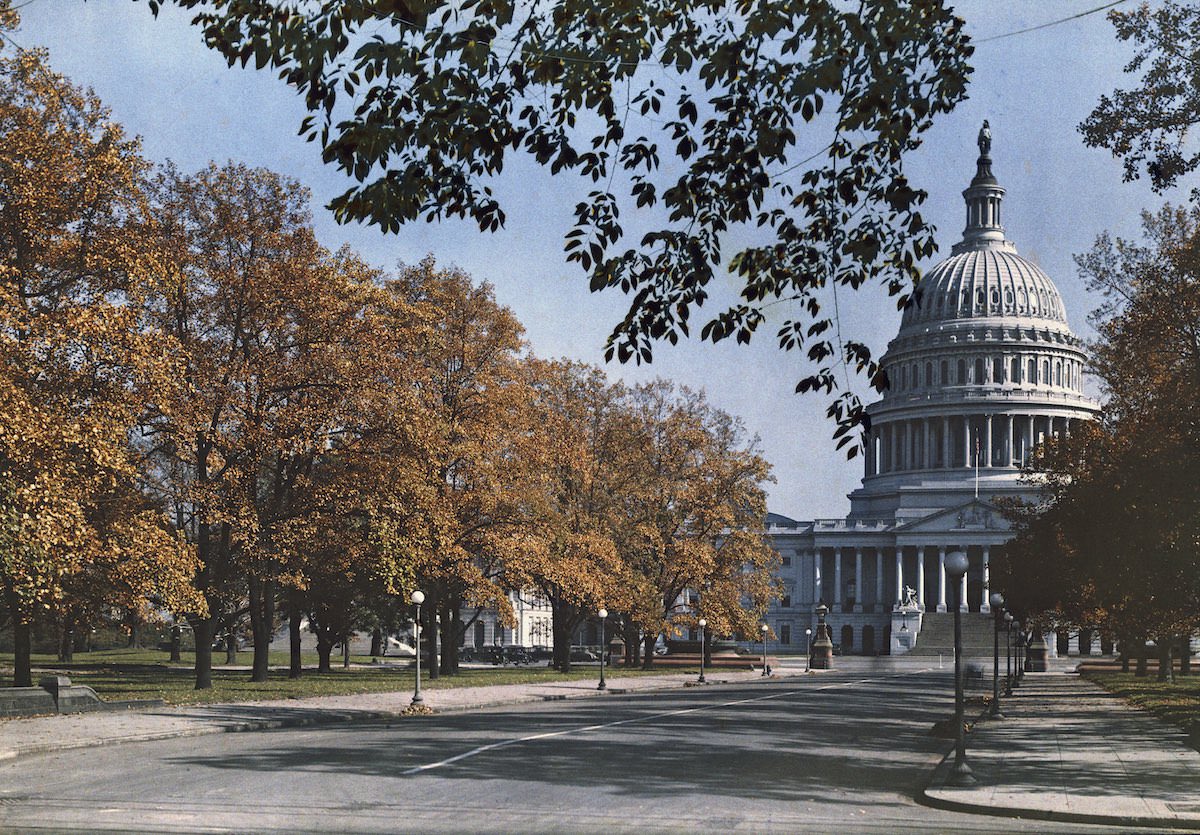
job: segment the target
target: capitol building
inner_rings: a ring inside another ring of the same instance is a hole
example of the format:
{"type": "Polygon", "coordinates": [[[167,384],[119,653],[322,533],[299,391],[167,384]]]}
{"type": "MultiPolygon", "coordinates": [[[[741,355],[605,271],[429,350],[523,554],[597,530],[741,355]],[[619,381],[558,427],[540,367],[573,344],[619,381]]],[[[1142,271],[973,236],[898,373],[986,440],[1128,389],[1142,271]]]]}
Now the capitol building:
{"type": "Polygon", "coordinates": [[[1100,405],[1084,393],[1085,354],[1081,340],[1070,330],[1061,296],[1051,279],[1005,238],[1000,207],[1005,193],[993,171],[987,122],[980,134],[976,173],[964,193],[967,225],[948,257],[925,275],[881,361],[891,384],[884,397],[868,407],[870,430],[864,439],[865,467],[861,485],[850,494],[846,518],[798,521],[770,513],[766,530],[781,558],[782,595],[767,614],[779,651],[807,651],[805,629],[815,626],[814,606],[825,603],[834,642],[847,654],[903,653],[922,649],[922,630],[930,635],[956,597],[947,587],[945,554],[958,549],[968,553],[970,568],[960,582],[964,611],[989,612],[989,561],[1012,535],[994,500],[1004,496],[1036,500],[1037,487],[1021,480],[1021,468],[1044,438],[1071,431],[1077,422],[1095,418],[1100,405]]]}

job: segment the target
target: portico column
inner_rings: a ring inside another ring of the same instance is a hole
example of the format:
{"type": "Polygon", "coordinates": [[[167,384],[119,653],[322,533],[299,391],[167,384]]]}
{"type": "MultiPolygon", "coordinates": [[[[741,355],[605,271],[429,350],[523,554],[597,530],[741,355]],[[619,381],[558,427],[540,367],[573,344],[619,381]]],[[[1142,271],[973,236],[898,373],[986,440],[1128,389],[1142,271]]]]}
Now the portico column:
{"type": "Polygon", "coordinates": [[[855,547],[855,598],[854,611],[859,612],[864,611],[863,600],[864,595],[863,586],[863,572],[862,551],[861,547],[855,547]]]}
{"type": "Polygon", "coordinates": [[[1030,463],[1032,459],[1032,452],[1036,442],[1035,427],[1035,420],[1034,415],[1030,414],[1028,418],[1028,441],[1026,449],[1026,464],[1030,463]]]}
{"type": "Polygon", "coordinates": [[[946,593],[946,573],[945,564],[946,548],[943,546],[939,546],[938,598],[937,609],[938,612],[947,612],[946,593]]]}
{"type": "Polygon", "coordinates": [[[933,450],[933,431],[932,420],[923,418],[922,422],[924,426],[924,441],[925,445],[924,456],[924,468],[928,470],[933,468],[934,459],[933,450]]]}
{"type": "Polygon", "coordinates": [[[834,549],[835,563],[835,571],[834,580],[835,584],[834,595],[834,600],[835,610],[840,611],[843,599],[842,568],[842,549],[839,547],[834,549]]]}
{"type": "Polygon", "coordinates": [[[814,565],[814,602],[818,603],[823,600],[822,577],[822,552],[820,548],[816,548],[812,550],[814,565]]]}
{"type": "Polygon", "coordinates": [[[983,467],[991,467],[993,458],[993,424],[992,415],[985,415],[985,453],[983,467]]]}
{"type": "Polygon", "coordinates": [[[950,461],[951,448],[950,433],[950,422],[949,417],[943,417],[942,457],[942,468],[948,468],[951,466],[950,461]]]}
{"type": "Polygon", "coordinates": [[[918,556],[917,571],[917,601],[921,611],[925,611],[925,550],[924,546],[919,546],[917,556],[918,556]]]}
{"type": "Polygon", "coordinates": [[[895,598],[897,606],[903,602],[903,593],[904,589],[903,574],[903,549],[900,545],[895,548],[896,566],[896,593],[895,598]]]}
{"type": "Polygon", "coordinates": [[[972,467],[970,443],[971,428],[969,415],[963,417],[964,434],[963,445],[964,466],[968,469],[972,467]]]}
{"type": "Polygon", "coordinates": [[[884,600],[884,568],[882,548],[876,546],[876,582],[875,605],[877,611],[885,611],[884,600]]]}
{"type": "Polygon", "coordinates": [[[990,612],[990,596],[989,589],[990,583],[989,554],[989,546],[984,545],[982,551],[982,580],[981,601],[980,612],[990,612]]]}
{"type": "Polygon", "coordinates": [[[891,471],[897,471],[901,469],[900,456],[901,451],[900,438],[900,429],[898,421],[894,421],[890,425],[891,434],[891,448],[890,452],[891,466],[891,471]]]}
{"type": "Polygon", "coordinates": [[[1007,417],[1006,452],[1004,458],[1004,465],[1010,467],[1014,466],[1016,456],[1015,447],[1016,447],[1014,435],[1014,417],[1010,413],[1007,417]]]}

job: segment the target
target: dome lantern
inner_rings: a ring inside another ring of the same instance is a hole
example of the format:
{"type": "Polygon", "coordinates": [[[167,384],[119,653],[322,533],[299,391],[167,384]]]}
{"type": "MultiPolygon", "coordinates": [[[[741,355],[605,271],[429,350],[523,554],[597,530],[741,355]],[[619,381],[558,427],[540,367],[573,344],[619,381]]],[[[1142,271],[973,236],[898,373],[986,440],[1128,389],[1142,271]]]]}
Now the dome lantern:
{"type": "Polygon", "coordinates": [[[977,171],[969,186],[963,193],[967,210],[967,222],[962,241],[953,247],[953,253],[1005,244],[1004,230],[1000,222],[1000,207],[1005,191],[998,183],[991,169],[991,134],[988,121],[984,120],[977,139],[980,154],[977,160],[977,171]]]}

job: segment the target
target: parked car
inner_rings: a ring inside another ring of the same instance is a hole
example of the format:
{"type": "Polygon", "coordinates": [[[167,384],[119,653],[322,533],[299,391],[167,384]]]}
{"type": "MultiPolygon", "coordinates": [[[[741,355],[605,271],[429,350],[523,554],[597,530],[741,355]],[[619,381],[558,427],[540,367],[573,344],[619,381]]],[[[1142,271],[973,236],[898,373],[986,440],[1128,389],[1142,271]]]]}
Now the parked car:
{"type": "Polygon", "coordinates": [[[570,654],[570,660],[573,662],[594,662],[599,661],[599,656],[590,650],[580,647],[572,647],[570,654]]]}

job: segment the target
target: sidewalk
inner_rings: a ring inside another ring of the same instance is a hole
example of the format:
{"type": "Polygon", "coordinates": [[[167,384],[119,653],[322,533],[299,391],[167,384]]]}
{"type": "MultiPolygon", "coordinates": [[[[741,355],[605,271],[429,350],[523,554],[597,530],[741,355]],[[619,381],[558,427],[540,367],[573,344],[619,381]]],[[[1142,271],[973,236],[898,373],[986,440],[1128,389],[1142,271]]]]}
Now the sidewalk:
{"type": "Polygon", "coordinates": [[[967,738],[967,761],[979,782],[972,788],[955,788],[944,785],[954,758],[953,750],[939,766],[919,800],[932,806],[964,812],[1070,822],[1144,826],[1200,831],[1200,753],[1186,745],[1185,734],[1071,673],[1027,674],[1022,685],[1000,704],[1005,719],[979,722],[967,738]]]}
{"type": "MultiPolygon", "coordinates": [[[[0,760],[37,753],[117,743],[353,721],[376,721],[398,718],[411,703],[412,690],[393,692],[226,704],[148,708],[0,720],[0,760]]],[[[602,696],[595,681],[571,680],[559,682],[423,689],[424,704],[437,713],[456,712],[503,705],[602,696]]],[[[618,674],[608,677],[606,693],[611,695],[694,686],[696,673],[622,677],[618,674]]],[[[724,671],[706,676],[711,684],[759,680],[762,674],[756,671],[724,671]]]]}

